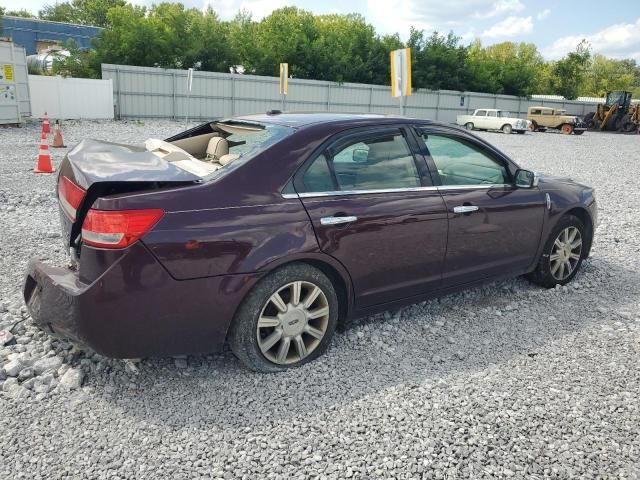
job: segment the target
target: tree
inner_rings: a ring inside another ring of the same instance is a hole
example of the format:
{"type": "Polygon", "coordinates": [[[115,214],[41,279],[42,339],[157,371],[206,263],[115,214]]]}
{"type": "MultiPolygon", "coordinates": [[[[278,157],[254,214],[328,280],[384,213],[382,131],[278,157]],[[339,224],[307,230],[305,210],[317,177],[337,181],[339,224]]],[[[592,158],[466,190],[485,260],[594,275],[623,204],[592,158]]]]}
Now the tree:
{"type": "Polygon", "coordinates": [[[0,12],[0,15],[4,15],[17,17],[28,18],[36,18],[36,16],[30,12],[25,9],[21,9],[17,10],[9,10],[2,12],[0,12]]]}
{"type": "Polygon", "coordinates": [[[230,33],[230,23],[221,21],[213,9],[209,8],[204,12],[192,12],[193,16],[189,36],[191,43],[184,59],[184,65],[194,66],[198,65],[201,70],[212,71],[228,72],[230,67],[237,64],[239,60],[229,41],[230,33]]]}
{"type": "Polygon", "coordinates": [[[46,5],[39,13],[40,18],[48,20],[73,23],[103,27],[109,26],[107,13],[111,8],[120,7],[127,5],[126,0],[73,0],[69,2],[56,3],[52,5],[46,5]]]}
{"type": "Polygon", "coordinates": [[[450,32],[446,37],[434,32],[426,38],[423,30],[416,30],[412,26],[407,46],[411,48],[412,62],[412,88],[426,88],[434,90],[442,89],[465,90],[467,86],[469,75],[465,66],[468,49],[459,43],[461,39],[450,32]]]}
{"type": "Polygon", "coordinates": [[[53,75],[60,75],[64,77],[87,78],[100,78],[100,63],[95,59],[95,50],[83,50],[79,48],[74,40],[70,39],[65,43],[64,48],[70,52],[69,56],[60,56],[54,59],[52,69],[53,75]]]}
{"type": "Polygon", "coordinates": [[[580,94],[590,96],[604,96],[608,91],[617,90],[622,90],[629,91],[640,85],[637,84],[638,69],[635,60],[620,60],[610,59],[600,54],[595,54],[586,75],[585,85],[580,94]]]}
{"type": "Polygon", "coordinates": [[[529,96],[537,92],[539,74],[544,65],[544,61],[534,44],[505,42],[483,48],[478,40],[469,49],[467,60],[467,69],[469,73],[469,89],[475,91],[522,96],[529,96]]]}
{"type": "Polygon", "coordinates": [[[45,5],[42,10],[39,11],[39,16],[41,19],[53,21],[73,23],[79,23],[77,17],[77,13],[72,5],[66,1],[61,3],[57,3],[53,5],[45,5]]]}
{"type": "Polygon", "coordinates": [[[554,93],[563,96],[568,99],[573,99],[577,98],[584,87],[586,79],[586,74],[589,67],[591,58],[590,47],[587,41],[583,40],[577,46],[575,51],[571,52],[560,60],[554,63],[551,69],[551,81],[554,93]]]}

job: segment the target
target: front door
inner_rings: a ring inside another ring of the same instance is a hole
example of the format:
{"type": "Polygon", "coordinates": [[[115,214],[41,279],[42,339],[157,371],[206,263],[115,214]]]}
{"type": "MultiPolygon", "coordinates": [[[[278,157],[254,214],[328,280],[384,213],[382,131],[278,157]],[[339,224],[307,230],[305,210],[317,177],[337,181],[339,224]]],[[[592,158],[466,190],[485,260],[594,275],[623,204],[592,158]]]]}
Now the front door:
{"type": "Polygon", "coordinates": [[[448,244],[443,275],[443,287],[460,285],[481,279],[522,272],[533,263],[540,242],[546,201],[543,193],[536,187],[528,189],[515,187],[508,163],[469,137],[443,130],[421,131],[429,154],[429,161],[447,209],[449,220],[448,244]]]}
{"type": "Polygon", "coordinates": [[[444,203],[436,188],[432,186],[424,157],[414,158],[403,129],[386,127],[360,130],[337,139],[334,143],[303,168],[296,178],[295,185],[313,224],[320,248],[323,252],[334,257],[346,267],[352,278],[357,308],[363,308],[421,294],[440,286],[442,269],[446,247],[447,215],[444,203]]]}

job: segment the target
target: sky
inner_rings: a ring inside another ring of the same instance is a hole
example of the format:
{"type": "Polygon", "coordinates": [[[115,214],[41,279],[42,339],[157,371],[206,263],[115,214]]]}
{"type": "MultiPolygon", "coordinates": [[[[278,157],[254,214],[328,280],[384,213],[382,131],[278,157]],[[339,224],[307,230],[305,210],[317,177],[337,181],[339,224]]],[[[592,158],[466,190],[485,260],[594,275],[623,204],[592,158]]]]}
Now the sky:
{"type": "MultiPolygon", "coordinates": [[[[477,38],[485,45],[506,41],[522,41],[535,43],[545,58],[554,61],[573,49],[585,37],[590,43],[594,52],[617,58],[633,58],[640,63],[640,0],[616,0],[609,4],[593,0],[582,0],[567,2],[552,0],[450,0],[443,1],[422,0],[182,0],[189,7],[204,8],[210,5],[223,19],[230,19],[241,9],[251,12],[254,19],[259,20],[275,9],[283,6],[292,5],[317,13],[360,13],[381,33],[399,33],[402,39],[406,40],[410,26],[425,30],[446,33],[452,30],[468,44],[477,38]]],[[[0,0],[0,4],[8,9],[25,8],[35,14],[44,4],[50,4],[53,0],[0,0]]],[[[154,0],[133,0],[133,3],[150,5],[154,0]]]]}

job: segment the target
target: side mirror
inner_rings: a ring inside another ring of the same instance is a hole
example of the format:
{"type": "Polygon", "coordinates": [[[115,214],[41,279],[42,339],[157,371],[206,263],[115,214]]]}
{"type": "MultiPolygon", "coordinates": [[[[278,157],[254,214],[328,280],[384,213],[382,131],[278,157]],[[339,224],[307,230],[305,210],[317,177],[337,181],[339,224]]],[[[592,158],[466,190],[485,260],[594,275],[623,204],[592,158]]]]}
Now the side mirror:
{"type": "Polygon", "coordinates": [[[368,151],[367,149],[357,148],[358,149],[354,149],[352,155],[352,159],[354,163],[367,163],[368,159],[368,151]]]}
{"type": "Polygon", "coordinates": [[[538,186],[538,175],[534,172],[529,170],[521,169],[517,169],[514,179],[515,181],[515,185],[520,188],[532,188],[538,186]]]}

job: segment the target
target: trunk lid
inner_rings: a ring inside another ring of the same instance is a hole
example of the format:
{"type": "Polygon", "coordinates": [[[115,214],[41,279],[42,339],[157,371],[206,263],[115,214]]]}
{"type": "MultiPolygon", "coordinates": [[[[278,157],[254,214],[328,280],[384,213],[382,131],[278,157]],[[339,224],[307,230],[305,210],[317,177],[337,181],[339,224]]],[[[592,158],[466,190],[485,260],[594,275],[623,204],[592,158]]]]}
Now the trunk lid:
{"type": "Polygon", "coordinates": [[[174,165],[141,146],[126,145],[94,140],[83,140],[67,154],[67,158],[76,184],[88,191],[94,183],[105,182],[184,182],[191,183],[201,180],[198,176],[174,165]]]}
{"type": "Polygon", "coordinates": [[[66,248],[78,249],[79,245],[79,236],[86,213],[97,198],[101,196],[190,185],[202,182],[201,177],[182,169],[141,146],[127,145],[95,140],[83,140],[66,155],[61,165],[57,186],[61,224],[66,248]],[[66,210],[62,205],[65,201],[61,187],[65,177],[86,192],[76,209],[75,219],[69,214],[68,201],[66,210]]]}

